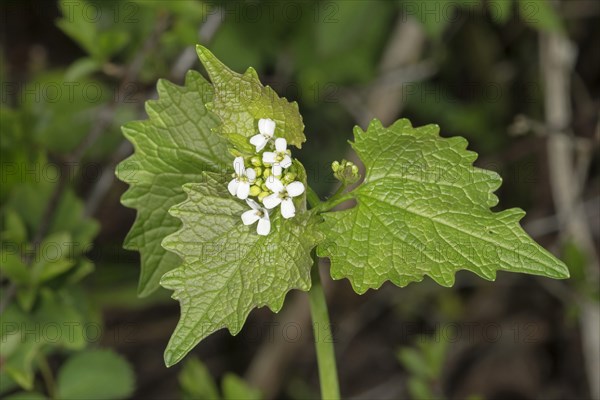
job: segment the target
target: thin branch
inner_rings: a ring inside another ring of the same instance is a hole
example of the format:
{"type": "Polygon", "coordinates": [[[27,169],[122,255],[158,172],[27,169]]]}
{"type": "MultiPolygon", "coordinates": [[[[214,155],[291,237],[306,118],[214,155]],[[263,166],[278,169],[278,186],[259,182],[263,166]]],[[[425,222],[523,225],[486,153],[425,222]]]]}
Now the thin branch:
{"type": "MultiPolygon", "coordinates": [[[[581,205],[583,188],[575,166],[576,146],[570,129],[571,121],[571,79],[576,50],[566,37],[559,33],[543,33],[540,37],[540,63],[544,80],[546,125],[551,129],[548,136],[547,149],[552,193],[560,225],[563,240],[573,240],[585,252],[588,263],[585,276],[589,282],[598,282],[598,258],[588,222],[581,205]]],[[[591,393],[594,398],[600,398],[600,382],[597,378],[600,374],[600,346],[598,341],[600,313],[600,307],[596,303],[577,295],[582,313],[580,317],[582,340],[584,348],[586,367],[591,393]]]]}
{"type": "MultiPolygon", "coordinates": [[[[184,76],[187,71],[197,62],[198,58],[196,54],[195,46],[191,46],[186,48],[177,59],[170,72],[171,79],[178,79],[184,76]]],[[[223,14],[218,8],[215,12],[210,14],[198,30],[198,38],[200,43],[207,43],[211,41],[221,25],[223,21],[223,14]]]]}

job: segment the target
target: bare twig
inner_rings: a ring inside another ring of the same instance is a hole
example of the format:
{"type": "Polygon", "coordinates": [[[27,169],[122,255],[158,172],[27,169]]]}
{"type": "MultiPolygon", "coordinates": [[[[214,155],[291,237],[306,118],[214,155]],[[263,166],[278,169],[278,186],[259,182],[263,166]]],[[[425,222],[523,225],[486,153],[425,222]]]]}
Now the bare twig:
{"type": "MultiPolygon", "coordinates": [[[[177,79],[183,76],[198,60],[194,46],[190,46],[184,50],[178,58],[170,72],[171,78],[173,79],[177,79]]],[[[217,10],[217,12],[212,13],[207,17],[205,22],[201,25],[198,31],[198,36],[200,43],[206,43],[210,42],[223,22],[223,14],[217,10]]]]}
{"type": "MultiPolygon", "coordinates": [[[[581,196],[583,191],[582,180],[575,168],[575,143],[570,133],[571,115],[571,79],[575,50],[567,38],[558,33],[542,33],[540,39],[540,58],[545,87],[545,101],[546,123],[550,130],[548,137],[548,154],[549,168],[553,197],[561,229],[563,240],[574,240],[585,253],[588,261],[587,279],[593,282],[598,282],[598,259],[587,219],[583,211],[581,196]]],[[[599,331],[600,309],[598,304],[580,296],[582,339],[585,351],[586,368],[592,396],[596,399],[600,398],[600,382],[597,378],[600,374],[600,345],[598,341],[599,331]]]]}

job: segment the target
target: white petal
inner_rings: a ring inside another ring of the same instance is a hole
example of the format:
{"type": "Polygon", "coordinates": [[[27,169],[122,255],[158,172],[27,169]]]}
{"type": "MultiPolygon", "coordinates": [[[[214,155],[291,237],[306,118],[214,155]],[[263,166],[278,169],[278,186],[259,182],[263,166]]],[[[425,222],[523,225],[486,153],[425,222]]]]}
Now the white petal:
{"type": "Polygon", "coordinates": [[[272,137],[274,135],[275,127],[276,125],[274,121],[270,119],[260,119],[258,124],[260,133],[268,137],[272,137]]]}
{"type": "Polygon", "coordinates": [[[305,188],[302,182],[296,181],[291,183],[286,186],[286,190],[289,196],[291,197],[295,197],[301,195],[305,190],[305,188]]]}
{"type": "Polygon", "coordinates": [[[240,182],[236,179],[234,179],[230,181],[228,185],[228,189],[231,194],[231,195],[235,196],[236,195],[239,183],[240,182]]]}
{"type": "Polygon", "coordinates": [[[247,178],[251,181],[254,181],[256,178],[256,171],[252,168],[247,168],[246,170],[246,174],[247,178]]]}
{"type": "Polygon", "coordinates": [[[247,198],[249,194],[250,188],[250,184],[247,182],[240,182],[238,187],[237,190],[237,196],[238,198],[243,200],[247,198]]]}
{"type": "Polygon", "coordinates": [[[258,223],[257,229],[257,233],[262,236],[265,236],[269,234],[271,226],[270,221],[268,218],[261,218],[258,223]]]}
{"type": "Polygon", "coordinates": [[[244,175],[244,161],[243,157],[237,157],[234,159],[233,166],[236,174],[240,175],[244,175]]]}
{"type": "Polygon", "coordinates": [[[282,200],[280,196],[276,193],[268,196],[263,199],[263,205],[264,205],[266,209],[272,209],[274,208],[281,203],[282,200]]]}
{"type": "Polygon", "coordinates": [[[275,145],[277,152],[285,152],[287,148],[287,144],[286,139],[282,138],[277,138],[275,141],[275,145]]]}
{"type": "Polygon", "coordinates": [[[256,147],[256,151],[258,152],[262,150],[265,146],[267,142],[267,138],[263,135],[259,134],[254,136],[250,139],[250,143],[256,147]]]}
{"type": "Polygon", "coordinates": [[[283,160],[280,163],[280,165],[284,168],[288,168],[292,165],[292,161],[290,157],[291,156],[285,155],[283,160]]]}
{"type": "Polygon", "coordinates": [[[266,163],[274,163],[276,160],[276,153],[272,152],[264,152],[263,155],[263,162],[266,163]]]}
{"type": "Polygon", "coordinates": [[[272,168],[272,174],[275,176],[281,176],[282,172],[282,168],[280,164],[278,163],[276,164],[274,164],[272,168]]]}
{"type": "Polygon", "coordinates": [[[286,198],[288,199],[283,200],[281,204],[281,213],[284,218],[287,219],[291,218],[295,216],[295,207],[291,198],[286,198]]]}
{"type": "Polygon", "coordinates": [[[250,225],[254,223],[260,219],[260,218],[257,211],[255,210],[249,210],[244,212],[241,216],[242,222],[243,220],[244,225],[250,225]]]}
{"type": "Polygon", "coordinates": [[[273,176],[269,176],[265,183],[268,189],[275,193],[279,193],[283,191],[284,190],[284,186],[282,182],[277,178],[273,176]]]}
{"type": "Polygon", "coordinates": [[[246,202],[252,209],[256,210],[260,210],[261,207],[260,206],[257,202],[247,197],[246,202]]]}

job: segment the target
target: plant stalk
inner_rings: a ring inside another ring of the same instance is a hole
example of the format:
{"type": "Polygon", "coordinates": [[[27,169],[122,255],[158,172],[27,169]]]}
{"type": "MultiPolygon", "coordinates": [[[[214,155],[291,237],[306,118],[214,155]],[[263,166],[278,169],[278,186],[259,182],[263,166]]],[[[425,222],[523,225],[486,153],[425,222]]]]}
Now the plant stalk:
{"type": "Polygon", "coordinates": [[[330,322],[325,295],[320,277],[318,265],[318,259],[313,252],[314,265],[311,272],[312,286],[309,292],[310,310],[313,323],[313,328],[320,382],[322,399],[333,400],[338,400],[340,397],[337,368],[330,322]]]}
{"type": "Polygon", "coordinates": [[[37,356],[38,366],[48,394],[50,398],[54,398],[56,391],[56,386],[52,370],[49,365],[45,355],[41,354],[37,356]]]}

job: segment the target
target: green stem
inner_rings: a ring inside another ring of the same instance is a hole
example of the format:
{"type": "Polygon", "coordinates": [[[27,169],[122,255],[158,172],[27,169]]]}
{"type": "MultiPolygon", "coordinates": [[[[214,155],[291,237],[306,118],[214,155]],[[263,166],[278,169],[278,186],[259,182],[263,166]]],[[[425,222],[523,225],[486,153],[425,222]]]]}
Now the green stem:
{"type": "Polygon", "coordinates": [[[319,213],[328,211],[332,209],[336,206],[344,202],[353,198],[352,194],[348,193],[344,193],[345,188],[344,184],[338,188],[338,190],[329,199],[325,201],[321,201],[316,193],[309,185],[307,188],[307,200],[310,206],[314,209],[319,213]]]}
{"type": "Polygon", "coordinates": [[[315,191],[309,186],[307,184],[307,200],[309,204],[312,208],[314,208],[320,205],[321,201],[319,197],[315,191]]]}
{"type": "Polygon", "coordinates": [[[318,258],[313,254],[314,263],[311,274],[312,280],[312,286],[309,292],[310,310],[313,323],[313,328],[317,358],[322,399],[333,400],[340,399],[337,369],[330,323],[325,296],[319,273],[318,262],[318,258]]]}
{"type": "Polygon", "coordinates": [[[39,354],[37,358],[38,364],[39,369],[43,380],[45,384],[48,395],[50,398],[54,398],[55,392],[56,391],[55,382],[52,371],[48,363],[45,355],[39,354]]]}
{"type": "Polygon", "coordinates": [[[332,209],[336,206],[340,204],[353,198],[352,194],[343,192],[341,191],[336,192],[332,197],[325,201],[320,203],[316,208],[318,213],[326,212],[332,209]]]}

